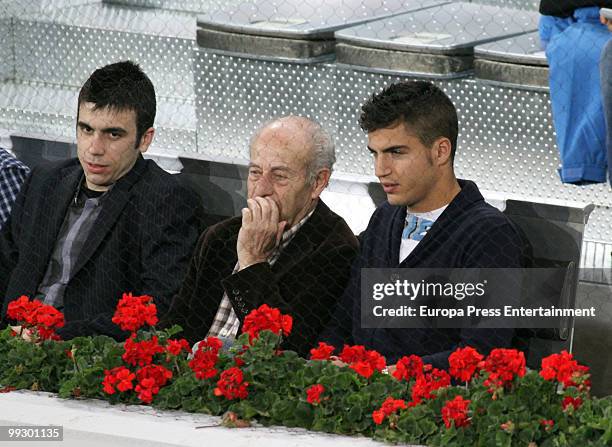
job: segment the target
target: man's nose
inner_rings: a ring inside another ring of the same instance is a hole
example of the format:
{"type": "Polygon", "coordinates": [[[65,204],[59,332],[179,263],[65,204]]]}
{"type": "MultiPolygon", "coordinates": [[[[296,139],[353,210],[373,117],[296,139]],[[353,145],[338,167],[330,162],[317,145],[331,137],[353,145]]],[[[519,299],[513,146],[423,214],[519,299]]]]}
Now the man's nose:
{"type": "Polygon", "coordinates": [[[255,185],[255,189],[254,194],[257,197],[265,197],[273,195],[274,192],[273,185],[268,175],[262,175],[255,185]]]}
{"type": "Polygon", "coordinates": [[[389,157],[385,154],[380,154],[375,157],[375,175],[378,177],[383,177],[387,175],[391,172],[390,165],[389,157]]]}
{"type": "Polygon", "coordinates": [[[100,155],[104,153],[105,147],[104,145],[103,136],[97,132],[92,135],[90,142],[89,149],[90,154],[100,155]]]}

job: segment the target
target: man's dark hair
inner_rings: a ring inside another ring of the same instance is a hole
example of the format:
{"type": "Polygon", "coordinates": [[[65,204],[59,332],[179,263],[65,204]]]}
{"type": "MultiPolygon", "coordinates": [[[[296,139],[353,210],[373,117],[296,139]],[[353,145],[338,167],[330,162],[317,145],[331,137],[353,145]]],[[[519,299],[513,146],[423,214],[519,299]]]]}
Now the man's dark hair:
{"type": "Polygon", "coordinates": [[[135,143],[138,145],[145,131],[153,125],[156,112],[156,105],[155,90],[151,81],[138,65],[130,61],[124,61],[104,66],[94,71],[81,88],[78,99],[78,107],[84,102],[90,102],[95,104],[94,110],[106,108],[118,111],[133,110],[136,115],[137,138],[135,143]]]}
{"type": "Polygon", "coordinates": [[[458,130],[458,121],[456,109],[451,101],[443,91],[432,83],[424,81],[397,82],[385,88],[381,92],[373,94],[363,106],[359,121],[362,130],[367,133],[386,128],[402,123],[415,133],[424,145],[430,147],[439,137],[447,137],[451,143],[451,159],[454,160],[457,142],[458,130]]]}

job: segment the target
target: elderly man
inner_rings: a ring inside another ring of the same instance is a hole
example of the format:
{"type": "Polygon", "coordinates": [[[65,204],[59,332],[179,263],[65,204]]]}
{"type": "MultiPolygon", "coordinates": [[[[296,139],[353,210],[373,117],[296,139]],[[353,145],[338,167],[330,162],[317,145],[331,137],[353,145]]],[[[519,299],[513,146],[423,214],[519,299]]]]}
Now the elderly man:
{"type": "Polygon", "coordinates": [[[192,343],[209,336],[232,338],[236,336],[245,317],[250,311],[265,303],[293,316],[294,322],[293,331],[283,345],[305,357],[322,328],[326,324],[338,298],[344,289],[349,276],[350,264],[357,252],[357,240],[343,219],[331,211],[319,198],[329,180],[335,158],[333,141],[320,125],[305,117],[289,116],[272,121],[259,130],[251,139],[248,178],[248,207],[242,210],[242,216],[229,219],[209,228],[201,236],[182,289],[174,301],[167,323],[179,323],[185,329],[185,337],[192,343]]]}
{"type": "Polygon", "coordinates": [[[33,170],[15,203],[11,217],[0,235],[0,297],[3,301],[2,314],[4,319],[8,302],[24,294],[64,311],[66,325],[57,332],[64,338],[85,335],[104,334],[120,338],[126,336],[111,321],[117,302],[125,291],[154,296],[160,314],[168,310],[170,299],[178,290],[200,231],[199,198],[153,162],[141,157],[153,140],[156,103],[154,87],[149,79],[135,63],[119,62],[96,70],[84,84],[79,94],[76,129],[78,158],[39,166],[33,170]]]}
{"type": "Polygon", "coordinates": [[[370,349],[377,349],[391,364],[404,355],[414,354],[422,356],[425,362],[439,368],[447,367],[448,355],[460,345],[471,345],[485,351],[493,347],[505,347],[511,342],[511,330],[362,328],[361,323],[361,276],[363,268],[503,268],[520,267],[524,259],[524,243],[517,228],[502,213],[485,202],[475,183],[455,178],[453,165],[458,135],[458,121],[455,107],[443,91],[429,82],[416,81],[393,84],[374,95],[363,105],[360,123],[368,138],[368,148],[373,158],[376,173],[388,199],[377,208],[361,238],[360,255],[354,264],[349,285],[339,303],[334,320],[320,338],[340,348],[344,343],[364,345],[370,349]]]}

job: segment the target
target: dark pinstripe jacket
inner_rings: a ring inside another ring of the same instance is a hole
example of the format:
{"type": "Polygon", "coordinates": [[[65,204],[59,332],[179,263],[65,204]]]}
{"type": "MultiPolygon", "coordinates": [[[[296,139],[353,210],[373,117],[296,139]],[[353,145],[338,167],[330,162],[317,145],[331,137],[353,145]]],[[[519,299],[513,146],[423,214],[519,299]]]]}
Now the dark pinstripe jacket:
{"type": "MultiPolygon", "coordinates": [[[[172,296],[178,291],[201,228],[202,211],[197,195],[183,186],[171,175],[165,172],[152,161],[139,158],[132,170],[118,181],[111,190],[88,238],[78,258],[64,295],[65,327],[58,331],[64,339],[85,335],[104,334],[119,338],[126,336],[111,321],[117,302],[125,291],[154,296],[160,315],[167,310],[172,296]]],[[[8,302],[22,295],[34,296],[45,272],[68,208],[83,172],[77,158],[36,167],[25,183],[13,209],[10,219],[0,235],[0,294],[3,322],[8,302]]]]}

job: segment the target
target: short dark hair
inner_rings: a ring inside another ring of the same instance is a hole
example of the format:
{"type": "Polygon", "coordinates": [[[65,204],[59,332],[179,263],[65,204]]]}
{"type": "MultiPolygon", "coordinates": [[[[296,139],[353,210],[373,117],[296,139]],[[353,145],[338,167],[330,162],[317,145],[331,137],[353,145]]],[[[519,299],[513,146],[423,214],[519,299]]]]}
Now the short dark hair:
{"type": "Polygon", "coordinates": [[[424,145],[431,146],[437,138],[446,137],[451,141],[451,159],[454,159],[456,149],[458,132],[458,121],[456,109],[447,95],[439,88],[430,82],[422,81],[408,81],[391,84],[378,93],[373,94],[362,107],[359,123],[363,131],[367,133],[380,129],[390,127],[398,123],[402,123],[414,131],[424,145]]]}
{"type": "Polygon", "coordinates": [[[109,108],[118,111],[133,110],[136,115],[137,139],[135,143],[139,143],[145,131],[153,126],[156,113],[156,100],[154,86],[148,77],[136,63],[129,61],[124,61],[104,66],[94,71],[84,84],[79,93],[78,102],[79,107],[84,102],[90,102],[95,104],[95,109],[109,108]]]}

